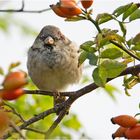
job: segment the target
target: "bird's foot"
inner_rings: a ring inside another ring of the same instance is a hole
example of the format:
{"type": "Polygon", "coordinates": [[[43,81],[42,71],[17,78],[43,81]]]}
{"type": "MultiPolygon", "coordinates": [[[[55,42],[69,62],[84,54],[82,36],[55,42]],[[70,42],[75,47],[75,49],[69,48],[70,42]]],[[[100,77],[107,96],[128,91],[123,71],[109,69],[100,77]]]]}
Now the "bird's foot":
{"type": "MultiPolygon", "coordinates": [[[[57,104],[58,105],[64,102],[66,99],[65,97],[60,95],[60,92],[55,91],[54,93],[53,91],[54,103],[54,108],[57,104]]],[[[59,110],[55,113],[58,115],[60,114],[61,110],[57,109],[59,110]]]]}

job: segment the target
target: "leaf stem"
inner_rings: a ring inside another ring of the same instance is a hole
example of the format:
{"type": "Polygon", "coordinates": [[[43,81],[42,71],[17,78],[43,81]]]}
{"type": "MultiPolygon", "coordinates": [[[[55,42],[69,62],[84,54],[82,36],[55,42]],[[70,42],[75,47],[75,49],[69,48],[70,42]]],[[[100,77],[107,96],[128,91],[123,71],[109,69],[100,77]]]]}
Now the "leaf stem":
{"type": "MultiPolygon", "coordinates": [[[[123,47],[123,46],[112,40],[110,40],[110,44],[111,43],[115,45],[121,49],[134,58],[139,61],[140,61],[140,58],[139,58],[131,52],[123,47]]],[[[87,20],[91,21],[95,26],[99,33],[103,33],[102,32],[97,22],[94,20],[93,19],[89,14],[87,17],[87,20]]]]}
{"type": "Polygon", "coordinates": [[[87,20],[91,21],[95,26],[99,33],[101,33],[102,32],[97,22],[94,20],[93,19],[89,14],[87,17],[87,20]]]}
{"type": "Polygon", "coordinates": [[[123,47],[123,46],[112,40],[110,40],[110,44],[111,43],[115,45],[121,49],[134,58],[139,61],[140,61],[140,58],[139,58],[127,49],[123,47]]]}

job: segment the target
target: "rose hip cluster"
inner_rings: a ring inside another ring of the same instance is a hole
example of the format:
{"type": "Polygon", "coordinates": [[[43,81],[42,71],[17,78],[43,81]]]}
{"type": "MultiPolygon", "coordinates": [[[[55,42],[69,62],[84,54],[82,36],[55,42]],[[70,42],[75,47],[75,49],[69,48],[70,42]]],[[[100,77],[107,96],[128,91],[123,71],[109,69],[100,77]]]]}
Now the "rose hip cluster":
{"type": "MultiPolygon", "coordinates": [[[[77,0],[59,0],[61,1],[56,4],[50,5],[51,9],[55,12],[55,14],[61,17],[68,18],[79,15],[80,14],[82,14],[82,10],[81,8],[77,6],[77,0]]],[[[84,9],[87,10],[90,6],[91,8],[91,6],[93,2],[93,0],[80,0],[81,3],[84,9]]]]}
{"type": "Polygon", "coordinates": [[[24,94],[24,89],[23,91],[22,87],[27,84],[27,76],[25,72],[21,71],[16,71],[18,72],[12,72],[8,73],[8,74],[5,78],[2,85],[3,85],[3,89],[0,90],[0,97],[4,100],[13,100],[19,98],[20,96],[24,94]]]}
{"type": "Polygon", "coordinates": [[[114,124],[118,124],[120,126],[116,131],[116,132],[112,134],[112,138],[114,139],[118,137],[124,137],[128,139],[140,139],[140,125],[138,120],[134,117],[127,115],[119,115],[121,116],[113,117],[111,120],[111,122],[114,124]]]}

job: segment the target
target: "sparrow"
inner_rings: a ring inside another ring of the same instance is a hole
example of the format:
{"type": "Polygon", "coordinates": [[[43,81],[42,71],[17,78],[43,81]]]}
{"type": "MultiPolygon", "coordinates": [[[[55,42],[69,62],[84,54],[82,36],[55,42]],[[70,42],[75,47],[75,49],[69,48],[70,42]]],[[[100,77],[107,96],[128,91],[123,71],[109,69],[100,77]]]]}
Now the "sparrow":
{"type": "MultiPolygon", "coordinates": [[[[80,79],[82,75],[82,66],[78,66],[79,50],[76,44],[69,39],[61,32],[59,28],[51,25],[47,25],[42,29],[31,47],[29,48],[28,52],[27,67],[29,75],[33,82],[40,90],[44,90],[51,91],[55,93],[66,91],[67,87],[72,84],[79,82],[80,79]]],[[[58,93],[54,100],[55,104],[59,103],[64,101],[65,99],[57,95],[59,95],[58,93]]]]}

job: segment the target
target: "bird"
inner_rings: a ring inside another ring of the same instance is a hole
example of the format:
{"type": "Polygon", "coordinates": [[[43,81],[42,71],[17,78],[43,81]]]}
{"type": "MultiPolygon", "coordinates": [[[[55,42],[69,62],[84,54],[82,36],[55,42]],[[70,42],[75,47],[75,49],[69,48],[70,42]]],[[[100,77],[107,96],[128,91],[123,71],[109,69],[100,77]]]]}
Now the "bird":
{"type": "MultiPolygon", "coordinates": [[[[79,53],[79,49],[75,43],[69,39],[61,32],[59,28],[53,25],[46,25],[46,26],[42,28],[42,29],[36,38],[32,46],[29,48],[27,57],[27,65],[28,73],[31,79],[36,86],[41,90],[51,91],[55,93],[66,91],[69,85],[72,85],[79,82],[81,78],[82,74],[82,66],[78,66],[79,53]]],[[[65,101],[64,97],[59,96],[59,94],[56,94],[56,96],[54,99],[54,103],[55,105],[64,101],[65,101]]]]}

